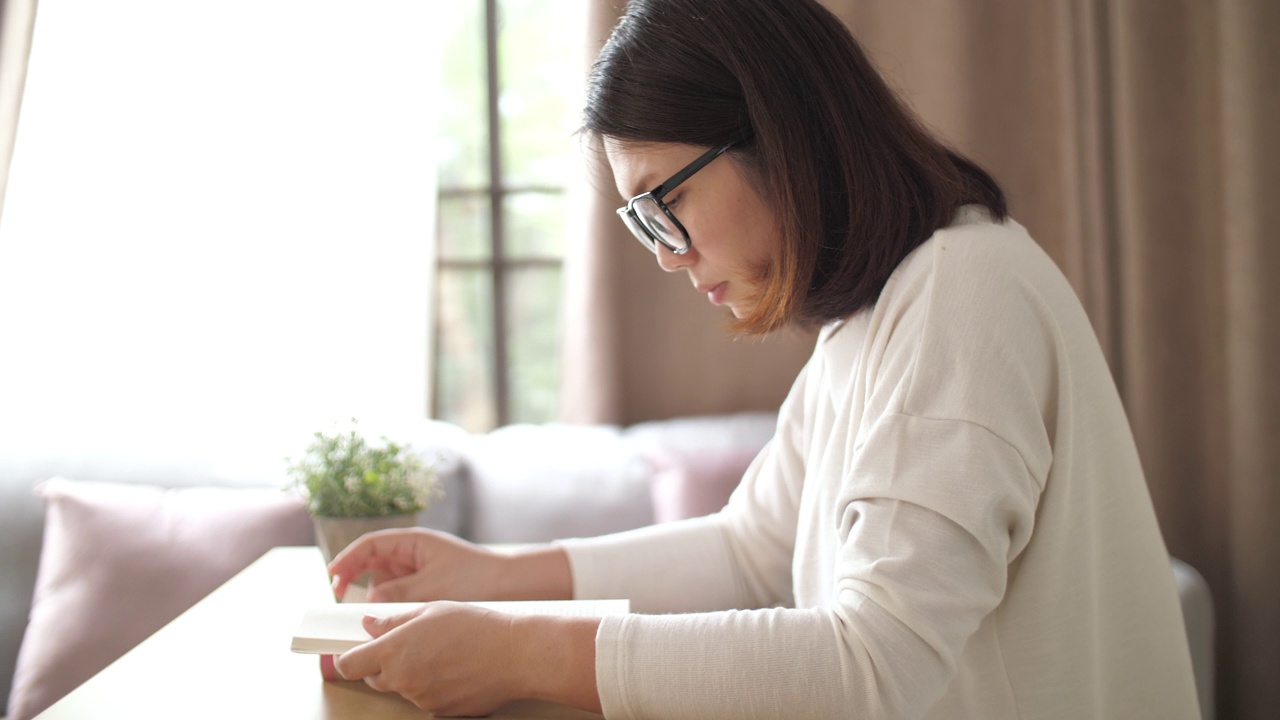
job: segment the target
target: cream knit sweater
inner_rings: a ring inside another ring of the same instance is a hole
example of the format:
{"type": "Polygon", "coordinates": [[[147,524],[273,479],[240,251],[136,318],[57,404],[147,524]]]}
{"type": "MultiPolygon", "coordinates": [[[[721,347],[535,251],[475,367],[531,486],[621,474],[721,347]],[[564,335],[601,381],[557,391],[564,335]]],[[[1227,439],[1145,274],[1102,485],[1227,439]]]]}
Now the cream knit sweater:
{"type": "Polygon", "coordinates": [[[775,438],[752,465],[725,509],[716,515],[601,538],[566,541],[577,597],[630,597],[636,614],[604,619],[597,636],[597,682],[607,718],[920,718],[994,720],[1009,718],[1176,719],[1198,717],[1192,672],[1174,582],[1123,408],[1089,322],[1070,286],[1051,261],[1016,222],[993,224],[982,209],[967,208],[899,265],[874,308],[823,329],[812,357],[783,405],[775,438]]]}

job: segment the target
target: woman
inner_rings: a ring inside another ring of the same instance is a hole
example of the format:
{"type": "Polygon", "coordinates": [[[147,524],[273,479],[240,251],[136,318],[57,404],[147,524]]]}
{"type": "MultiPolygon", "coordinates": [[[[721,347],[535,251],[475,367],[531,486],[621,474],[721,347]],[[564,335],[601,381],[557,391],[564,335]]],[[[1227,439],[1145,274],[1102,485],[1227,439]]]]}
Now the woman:
{"type": "Polygon", "coordinates": [[[822,327],[813,355],[782,407],[776,437],[754,462],[726,508],[717,515],[595,539],[568,541],[506,558],[426,530],[367,536],[332,563],[338,593],[360,571],[380,573],[373,597],[383,600],[629,597],[636,614],[602,619],[513,618],[447,602],[367,627],[377,639],[338,658],[337,670],[444,714],[486,712],[513,698],[544,698],[625,718],[1191,718],[1198,709],[1173,579],[1123,409],[1088,320],[1064,277],[1007,212],[1003,193],[987,174],[931,137],[891,93],[839,20],[810,0],[632,0],[593,69],[584,130],[606,154],[623,198],[622,218],[666,271],[685,271],[696,289],[731,310],[741,333],[762,333],[793,323],[822,327]]]}

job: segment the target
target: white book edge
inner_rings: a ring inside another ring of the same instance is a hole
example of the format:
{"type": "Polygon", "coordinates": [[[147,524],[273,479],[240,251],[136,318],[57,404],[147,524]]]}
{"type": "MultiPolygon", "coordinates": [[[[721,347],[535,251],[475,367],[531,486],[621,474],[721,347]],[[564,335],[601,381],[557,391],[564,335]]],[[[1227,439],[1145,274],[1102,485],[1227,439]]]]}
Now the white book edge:
{"type": "MultiPolygon", "coordinates": [[[[340,654],[372,639],[362,626],[363,616],[387,617],[414,610],[428,603],[349,603],[345,602],[307,609],[292,639],[291,649],[294,653],[335,655],[340,654]]],[[[515,615],[544,615],[566,617],[598,617],[630,613],[629,600],[621,599],[603,600],[511,601],[467,603],[475,606],[515,615]]]]}

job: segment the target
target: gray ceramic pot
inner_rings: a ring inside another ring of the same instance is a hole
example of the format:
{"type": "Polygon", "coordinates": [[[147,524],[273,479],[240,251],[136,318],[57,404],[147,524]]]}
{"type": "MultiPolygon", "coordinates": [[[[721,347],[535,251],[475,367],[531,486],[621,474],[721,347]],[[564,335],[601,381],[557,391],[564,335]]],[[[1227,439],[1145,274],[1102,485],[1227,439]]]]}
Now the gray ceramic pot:
{"type": "Polygon", "coordinates": [[[317,541],[327,564],[337,554],[365,533],[386,529],[415,527],[417,518],[417,513],[407,514],[375,517],[353,518],[313,517],[317,541]]]}

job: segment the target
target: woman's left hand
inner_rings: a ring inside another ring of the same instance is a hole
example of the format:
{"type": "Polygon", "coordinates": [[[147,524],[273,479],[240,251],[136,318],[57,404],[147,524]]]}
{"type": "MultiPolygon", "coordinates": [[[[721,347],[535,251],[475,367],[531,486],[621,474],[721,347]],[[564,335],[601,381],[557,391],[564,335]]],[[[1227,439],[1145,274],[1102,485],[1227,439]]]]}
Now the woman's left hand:
{"type": "Polygon", "coordinates": [[[349,680],[363,679],[366,684],[379,691],[398,693],[422,709],[446,716],[487,714],[522,694],[516,666],[511,660],[515,654],[511,633],[512,616],[462,603],[440,601],[428,603],[416,610],[386,618],[364,617],[364,627],[374,639],[343,654],[335,659],[335,668],[341,676],[349,680]]]}

